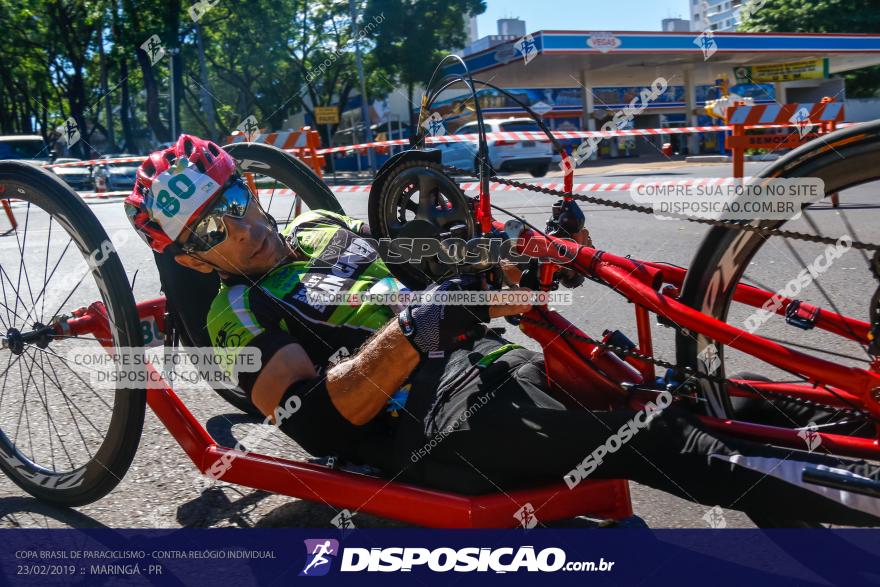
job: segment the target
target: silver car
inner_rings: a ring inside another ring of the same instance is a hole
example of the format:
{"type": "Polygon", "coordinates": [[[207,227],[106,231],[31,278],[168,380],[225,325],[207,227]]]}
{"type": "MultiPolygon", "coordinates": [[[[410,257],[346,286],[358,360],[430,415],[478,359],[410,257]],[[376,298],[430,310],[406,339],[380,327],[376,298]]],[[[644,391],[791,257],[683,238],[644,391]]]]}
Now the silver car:
{"type": "MultiPolygon", "coordinates": [[[[109,191],[125,191],[134,189],[136,181],[136,173],[140,165],[139,161],[130,163],[101,163],[96,168],[95,173],[106,179],[106,189],[109,191]]],[[[112,155],[103,155],[101,159],[132,158],[138,155],[126,154],[116,154],[112,155]]]]}
{"type": "MultiPolygon", "coordinates": [[[[76,191],[93,191],[94,185],[91,168],[87,166],[73,166],[71,167],[52,167],[51,170],[76,191]]],[[[52,163],[57,164],[78,162],[82,160],[75,158],[58,158],[52,163]]]]}

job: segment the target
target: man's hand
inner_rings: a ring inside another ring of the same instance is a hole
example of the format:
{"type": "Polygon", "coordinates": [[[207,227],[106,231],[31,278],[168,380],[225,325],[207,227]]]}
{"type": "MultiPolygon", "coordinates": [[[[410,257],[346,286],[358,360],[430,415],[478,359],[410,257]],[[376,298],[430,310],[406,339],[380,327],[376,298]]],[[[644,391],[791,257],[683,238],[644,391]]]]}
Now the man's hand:
{"type": "MultiPolygon", "coordinates": [[[[508,305],[491,307],[480,305],[462,305],[445,303],[442,299],[425,304],[411,305],[399,314],[398,320],[401,330],[416,349],[423,355],[438,351],[446,352],[457,349],[469,341],[481,338],[485,335],[487,328],[485,324],[493,318],[522,313],[530,309],[530,305],[508,305]]],[[[460,278],[455,278],[430,287],[424,293],[436,296],[446,294],[452,296],[471,287],[460,278]]]]}

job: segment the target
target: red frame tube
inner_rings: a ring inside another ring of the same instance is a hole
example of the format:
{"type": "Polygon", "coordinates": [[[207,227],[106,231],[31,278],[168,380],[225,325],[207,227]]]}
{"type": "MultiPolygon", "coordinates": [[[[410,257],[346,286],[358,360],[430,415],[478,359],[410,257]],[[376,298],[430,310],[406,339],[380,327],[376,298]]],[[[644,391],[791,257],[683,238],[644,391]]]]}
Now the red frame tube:
{"type": "MultiPolygon", "coordinates": [[[[880,402],[871,393],[880,387],[880,374],[865,370],[836,364],[789,348],[757,336],[705,315],[671,297],[657,292],[668,273],[676,285],[680,286],[686,272],[680,268],[619,257],[593,248],[554,238],[548,238],[530,229],[524,229],[519,235],[517,250],[526,254],[539,249],[544,257],[564,264],[574,255],[577,268],[584,274],[602,280],[630,301],[672,321],[678,325],[711,338],[719,343],[742,351],[779,368],[844,392],[847,397],[855,398],[857,406],[880,418],[880,402]]],[[[844,324],[857,326],[859,321],[840,322],[844,317],[829,312],[825,314],[825,325],[844,324]]],[[[741,295],[756,303],[757,287],[741,295]]],[[[591,366],[581,362],[576,366],[580,370],[590,370],[591,366]]],[[[828,402],[834,402],[833,396],[825,392],[818,392],[827,394],[828,402]]],[[[574,371],[575,365],[571,364],[566,367],[574,371]]],[[[864,439],[852,439],[857,442],[864,439]]]]}
{"type": "MultiPolygon", "coordinates": [[[[584,480],[571,490],[564,482],[528,489],[475,496],[438,491],[370,476],[330,469],[324,466],[240,451],[219,445],[151,365],[154,380],[161,381],[147,389],[147,403],[199,470],[206,474],[219,459],[229,460],[218,480],[298,498],[310,500],[430,527],[447,528],[478,527],[514,527],[520,524],[515,514],[522,507],[529,503],[540,521],[566,520],[581,515],[605,519],[623,519],[633,515],[628,483],[624,480],[584,480]]],[[[58,324],[58,335],[94,334],[109,339],[107,317],[102,304],[98,302],[75,312],[73,317],[58,324]]],[[[164,298],[137,304],[140,319],[154,317],[164,329],[164,298]]]]}

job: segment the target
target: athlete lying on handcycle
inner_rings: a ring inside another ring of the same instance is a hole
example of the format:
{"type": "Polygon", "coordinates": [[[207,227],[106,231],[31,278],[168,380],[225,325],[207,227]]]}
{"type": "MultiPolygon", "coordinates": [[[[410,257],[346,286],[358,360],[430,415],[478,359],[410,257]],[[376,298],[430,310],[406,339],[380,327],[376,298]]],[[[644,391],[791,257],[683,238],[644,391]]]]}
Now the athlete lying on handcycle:
{"type": "MultiPolygon", "coordinates": [[[[370,229],[361,221],[319,209],[302,214],[281,232],[237,172],[232,157],[212,143],[183,134],[174,147],[152,154],[139,170],[137,185],[125,204],[132,224],[154,250],[174,254],[177,263],[200,272],[218,272],[223,282],[208,315],[208,329],[217,353],[228,360],[249,345],[262,351],[260,372],[240,375],[239,384],[262,413],[271,417],[280,406],[297,406],[276,424],[314,456],[334,456],[380,469],[389,479],[469,494],[486,493],[586,477],[630,479],[692,501],[778,517],[857,525],[880,524],[880,499],[801,482],[804,467],[824,467],[879,479],[880,467],[870,463],[781,448],[730,438],[708,431],[688,409],[674,404],[640,412],[629,409],[598,411],[568,409],[548,392],[542,355],[510,343],[483,326],[493,318],[526,312],[527,306],[411,305],[400,310],[380,304],[319,305],[308,294],[329,284],[341,291],[365,292],[393,284],[394,277],[368,239],[370,229]],[[625,436],[622,448],[588,462],[585,458],[614,434],[625,436]]],[[[455,291],[470,285],[460,280],[449,280],[430,286],[436,291],[455,291]]],[[[801,409],[790,416],[804,423],[816,416],[801,409]]],[[[507,276],[517,282],[517,268],[507,266],[507,276]]],[[[583,244],[589,237],[584,231],[575,236],[583,244]]]]}

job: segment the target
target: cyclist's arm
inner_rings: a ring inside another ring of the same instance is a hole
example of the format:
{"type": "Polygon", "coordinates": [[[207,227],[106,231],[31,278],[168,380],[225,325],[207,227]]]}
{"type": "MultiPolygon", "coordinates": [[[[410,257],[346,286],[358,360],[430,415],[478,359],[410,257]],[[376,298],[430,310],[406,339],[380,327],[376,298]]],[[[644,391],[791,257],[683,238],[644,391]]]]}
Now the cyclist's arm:
{"type": "MultiPolygon", "coordinates": [[[[324,384],[331,402],[339,414],[354,425],[365,425],[381,410],[393,393],[399,389],[419,362],[419,354],[405,338],[394,319],[373,337],[352,358],[333,367],[326,372],[324,384]],[[394,357],[394,361],[388,361],[387,357],[394,357]]],[[[299,344],[293,343],[278,350],[260,372],[254,383],[252,393],[253,403],[264,415],[271,415],[279,405],[286,391],[298,382],[316,378],[317,374],[308,356],[299,344]]],[[[323,392],[316,387],[315,392],[323,392]]]]}
{"type": "MultiPolygon", "coordinates": [[[[351,358],[336,365],[327,371],[323,383],[332,404],[342,417],[357,426],[365,424],[373,418],[403,384],[419,363],[420,355],[401,331],[397,320],[392,320],[375,335],[351,358]]],[[[263,414],[270,415],[278,407],[286,391],[295,383],[317,377],[311,362],[301,346],[294,343],[286,346],[277,351],[258,375],[253,386],[252,401],[263,414]]],[[[494,318],[526,311],[528,307],[514,306],[490,307],[490,316],[494,318]]],[[[320,386],[316,383],[314,390],[321,394],[320,386]]]]}

